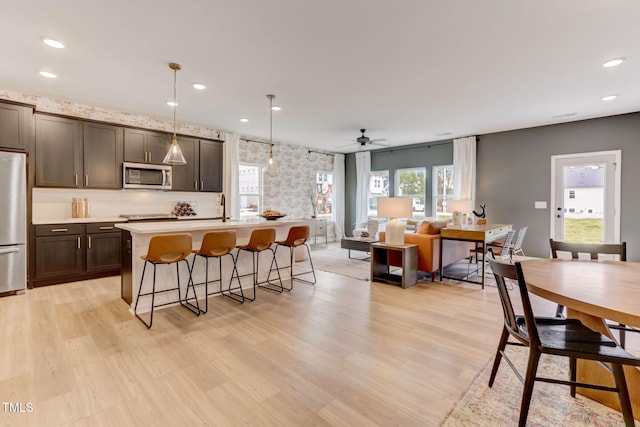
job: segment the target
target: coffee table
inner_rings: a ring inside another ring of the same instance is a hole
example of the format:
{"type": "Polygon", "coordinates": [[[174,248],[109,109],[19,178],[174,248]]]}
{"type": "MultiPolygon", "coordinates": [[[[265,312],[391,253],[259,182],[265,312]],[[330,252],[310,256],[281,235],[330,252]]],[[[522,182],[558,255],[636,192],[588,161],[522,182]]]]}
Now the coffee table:
{"type": "MultiPolygon", "coordinates": [[[[341,248],[348,249],[348,257],[351,258],[351,250],[360,251],[370,253],[371,249],[371,244],[379,241],[376,239],[362,239],[358,237],[346,237],[341,239],[341,248]]],[[[369,260],[369,256],[364,258],[354,258],[356,259],[365,261],[369,260]]]]}

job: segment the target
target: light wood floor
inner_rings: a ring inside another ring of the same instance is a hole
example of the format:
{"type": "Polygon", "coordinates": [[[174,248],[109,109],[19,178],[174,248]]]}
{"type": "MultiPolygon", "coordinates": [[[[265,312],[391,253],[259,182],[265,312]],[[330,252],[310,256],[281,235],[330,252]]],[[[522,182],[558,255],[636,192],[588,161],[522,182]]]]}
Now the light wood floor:
{"type": "Polygon", "coordinates": [[[23,295],[0,298],[0,401],[33,404],[33,413],[7,413],[0,408],[0,425],[28,426],[59,425],[98,426],[231,425],[296,426],[319,425],[352,426],[436,426],[494,352],[503,319],[496,288],[425,282],[406,290],[393,286],[366,282],[320,271],[316,288],[296,282],[292,292],[280,295],[259,289],[256,302],[240,305],[225,298],[211,297],[209,313],[198,317],[178,306],[157,311],[151,331],[129,313],[127,304],[120,299],[119,277],[38,288],[23,295]]]}

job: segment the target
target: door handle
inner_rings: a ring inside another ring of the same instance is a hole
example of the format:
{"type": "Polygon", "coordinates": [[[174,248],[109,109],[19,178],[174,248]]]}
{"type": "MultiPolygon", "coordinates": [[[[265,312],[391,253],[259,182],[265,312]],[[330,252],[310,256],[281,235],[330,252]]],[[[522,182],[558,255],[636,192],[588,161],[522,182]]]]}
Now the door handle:
{"type": "Polygon", "coordinates": [[[89,186],[89,180],[88,175],[85,175],[85,182],[84,186],[87,187],[89,186]]]}
{"type": "Polygon", "coordinates": [[[203,191],[204,189],[203,179],[202,181],[201,179],[200,184],[200,190],[203,191]]]}
{"type": "Polygon", "coordinates": [[[197,190],[198,190],[198,184],[197,180],[194,180],[194,189],[197,190]]]}
{"type": "Polygon", "coordinates": [[[77,239],[77,248],[80,249],[81,249],[81,237],[78,236],[77,239]]]}
{"type": "Polygon", "coordinates": [[[102,226],[98,228],[101,230],[112,230],[115,228],[112,226],[102,226]]]}
{"type": "Polygon", "coordinates": [[[78,184],[78,175],[76,174],[74,174],[74,179],[75,185],[77,188],[78,184]]]}
{"type": "Polygon", "coordinates": [[[151,163],[152,161],[152,153],[150,152],[148,152],[148,162],[151,163]]]}
{"type": "Polygon", "coordinates": [[[92,245],[92,237],[90,236],[88,236],[88,249],[91,249],[92,245]]]}
{"type": "Polygon", "coordinates": [[[66,228],[61,228],[57,229],[52,229],[51,232],[66,232],[69,230],[66,228]]]}
{"type": "Polygon", "coordinates": [[[4,254],[20,252],[18,247],[11,247],[9,248],[0,248],[0,254],[4,254]]]}

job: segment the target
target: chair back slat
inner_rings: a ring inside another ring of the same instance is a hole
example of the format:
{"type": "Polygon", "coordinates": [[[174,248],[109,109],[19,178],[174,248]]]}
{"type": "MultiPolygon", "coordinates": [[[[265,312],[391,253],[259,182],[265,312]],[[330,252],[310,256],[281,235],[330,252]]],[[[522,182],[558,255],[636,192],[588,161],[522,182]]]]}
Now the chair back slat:
{"type": "Polygon", "coordinates": [[[540,341],[526,284],[520,262],[510,263],[501,262],[490,258],[488,260],[496,281],[503,308],[505,325],[515,337],[519,337],[523,342],[528,343],[533,346],[538,346],[540,341]],[[507,279],[518,285],[526,327],[526,335],[524,335],[517,322],[507,285],[507,279]]]}
{"type": "Polygon", "coordinates": [[[618,255],[620,261],[626,261],[626,242],[622,242],[617,244],[602,244],[580,243],[575,243],[556,241],[550,238],[550,245],[552,258],[558,258],[558,252],[570,252],[572,259],[578,259],[580,254],[589,254],[591,260],[596,260],[600,258],[599,255],[618,255]]]}
{"type": "Polygon", "coordinates": [[[500,257],[506,257],[510,255],[511,251],[511,246],[515,232],[512,230],[510,230],[504,240],[500,257]]]}
{"type": "Polygon", "coordinates": [[[520,228],[518,232],[518,235],[513,246],[513,254],[522,250],[522,244],[524,240],[528,228],[529,227],[525,226],[521,228],[520,228]]]}

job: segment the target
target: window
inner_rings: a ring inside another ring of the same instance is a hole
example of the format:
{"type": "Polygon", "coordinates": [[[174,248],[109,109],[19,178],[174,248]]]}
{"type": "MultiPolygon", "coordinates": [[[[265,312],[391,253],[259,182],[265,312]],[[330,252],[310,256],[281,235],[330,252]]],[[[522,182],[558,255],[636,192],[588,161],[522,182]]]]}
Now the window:
{"type": "Polygon", "coordinates": [[[432,216],[438,219],[448,219],[451,217],[451,213],[447,209],[447,201],[453,198],[453,184],[454,170],[453,165],[445,165],[443,166],[435,166],[433,169],[433,199],[432,216]]]}
{"type": "Polygon", "coordinates": [[[368,198],[369,202],[368,205],[368,216],[377,216],[377,201],[379,197],[389,197],[389,173],[388,169],[383,171],[372,171],[370,174],[369,193],[368,198]]]}
{"type": "Polygon", "coordinates": [[[333,173],[329,172],[316,172],[316,199],[317,203],[316,208],[316,217],[329,219],[333,218],[333,210],[332,189],[333,173]]]}
{"type": "Polygon", "coordinates": [[[571,199],[575,199],[575,190],[569,190],[569,198],[571,199]]]}
{"type": "Polygon", "coordinates": [[[241,164],[239,167],[239,182],[240,204],[240,212],[241,216],[255,216],[261,213],[262,209],[262,166],[241,164]]]}
{"type": "Polygon", "coordinates": [[[424,218],[425,214],[425,208],[424,204],[425,200],[426,174],[426,168],[411,168],[407,169],[398,169],[396,172],[396,196],[401,197],[413,197],[413,218],[424,218]]]}

